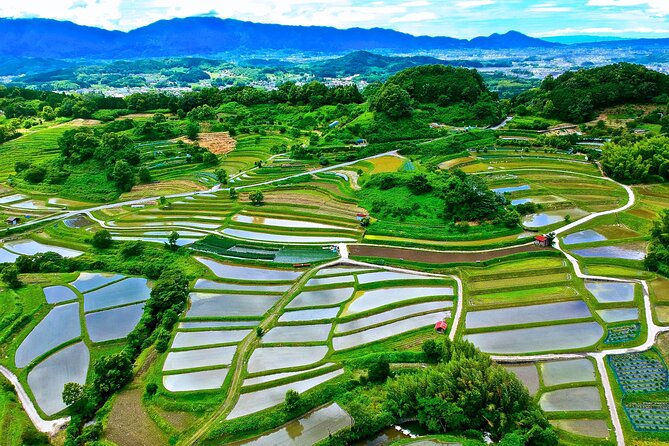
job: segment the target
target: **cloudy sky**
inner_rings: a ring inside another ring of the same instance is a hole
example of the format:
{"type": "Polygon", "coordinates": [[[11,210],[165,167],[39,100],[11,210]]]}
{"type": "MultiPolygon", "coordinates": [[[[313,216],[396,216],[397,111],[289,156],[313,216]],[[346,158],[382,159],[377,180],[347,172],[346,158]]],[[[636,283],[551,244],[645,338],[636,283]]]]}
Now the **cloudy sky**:
{"type": "Polygon", "coordinates": [[[324,25],[342,28],[355,27],[384,27],[414,34],[443,35],[466,38],[514,29],[538,37],[580,34],[590,34],[635,37],[669,37],[669,0],[370,0],[109,0],[0,0],[0,17],[38,17],[68,20],[81,24],[125,31],[146,25],[156,20],[197,15],[206,15],[267,23],[277,23],[293,25],[324,25]]]}

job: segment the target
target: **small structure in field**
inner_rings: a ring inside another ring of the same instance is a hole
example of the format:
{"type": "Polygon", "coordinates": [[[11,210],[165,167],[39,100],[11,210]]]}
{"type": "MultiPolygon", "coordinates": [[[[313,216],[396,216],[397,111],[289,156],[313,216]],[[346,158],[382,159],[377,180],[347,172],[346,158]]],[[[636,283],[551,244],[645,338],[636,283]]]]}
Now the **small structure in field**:
{"type": "Polygon", "coordinates": [[[340,121],[335,121],[329,124],[329,128],[331,128],[331,129],[336,127],[340,125],[340,121]]]}
{"type": "Polygon", "coordinates": [[[365,217],[366,218],[369,216],[365,213],[358,213],[356,214],[356,218],[358,221],[362,221],[365,217]]]}
{"type": "Polygon", "coordinates": [[[6,223],[11,226],[13,226],[17,225],[21,222],[21,218],[20,217],[12,216],[13,217],[9,217],[6,219],[6,223]]]}
{"type": "Polygon", "coordinates": [[[548,237],[544,235],[538,235],[536,236],[535,237],[535,245],[542,247],[548,247],[550,246],[550,242],[548,237]]]}
{"type": "Polygon", "coordinates": [[[435,331],[440,334],[444,334],[447,331],[448,325],[446,322],[442,321],[438,321],[435,325],[435,331]]]}

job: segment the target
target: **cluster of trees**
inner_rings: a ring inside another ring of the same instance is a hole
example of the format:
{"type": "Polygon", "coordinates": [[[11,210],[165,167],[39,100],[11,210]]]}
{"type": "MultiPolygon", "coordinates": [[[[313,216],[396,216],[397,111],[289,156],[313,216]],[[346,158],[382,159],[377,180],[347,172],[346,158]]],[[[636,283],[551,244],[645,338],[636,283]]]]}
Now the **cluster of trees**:
{"type": "Polygon", "coordinates": [[[614,179],[625,182],[632,182],[665,181],[669,180],[669,137],[662,135],[636,141],[625,140],[605,144],[602,151],[601,164],[608,174],[614,179]]]}
{"type": "Polygon", "coordinates": [[[651,233],[651,240],[645,262],[646,267],[652,271],[657,271],[661,273],[665,276],[669,276],[669,210],[663,210],[658,221],[655,222],[651,233]]]}
{"type": "Polygon", "coordinates": [[[439,171],[427,173],[409,173],[405,172],[377,174],[371,177],[364,185],[364,189],[376,189],[382,191],[387,191],[388,200],[375,200],[371,206],[372,213],[382,217],[395,217],[402,220],[412,213],[419,211],[420,205],[415,199],[410,203],[403,204],[389,198],[399,189],[408,190],[414,197],[429,196],[439,199],[443,205],[443,212],[441,216],[446,222],[495,221],[515,228],[520,222],[520,215],[514,210],[505,208],[506,202],[505,198],[491,191],[483,179],[477,176],[468,175],[457,169],[451,172],[445,171],[439,171]]]}
{"type": "Polygon", "coordinates": [[[72,420],[67,430],[66,446],[74,446],[97,440],[101,433],[101,423],[85,426],[86,422],[94,418],[96,411],[105,403],[107,399],[131,380],[133,375],[133,363],[141,351],[155,342],[156,349],[162,352],[166,350],[172,328],[186,307],[188,296],[188,281],[180,271],[171,269],[164,272],[154,285],[149,299],[144,308],[144,313],[137,326],[128,336],[126,345],[121,352],[101,357],[94,362],[91,383],[83,386],[76,383],[66,383],[63,394],[63,401],[70,406],[72,420]]]}
{"type": "Polygon", "coordinates": [[[556,78],[549,76],[543,81],[540,88],[525,92],[513,99],[513,103],[521,112],[529,110],[531,114],[578,123],[589,121],[595,117],[595,113],[603,108],[626,103],[651,103],[666,104],[669,100],[669,76],[646,68],[640,65],[625,63],[619,63],[613,65],[567,72],[556,78]]]}

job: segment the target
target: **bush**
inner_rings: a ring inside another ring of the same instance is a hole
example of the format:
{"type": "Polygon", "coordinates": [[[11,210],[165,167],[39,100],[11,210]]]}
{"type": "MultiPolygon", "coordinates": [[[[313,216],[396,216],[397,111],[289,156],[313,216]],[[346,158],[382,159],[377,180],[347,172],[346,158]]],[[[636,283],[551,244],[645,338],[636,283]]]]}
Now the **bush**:
{"type": "Polygon", "coordinates": [[[145,393],[148,397],[152,397],[153,396],[157,393],[158,387],[158,385],[154,383],[148,383],[145,388],[145,393]]]}
{"type": "Polygon", "coordinates": [[[111,235],[109,231],[103,229],[99,231],[94,234],[91,240],[91,244],[95,247],[99,249],[104,249],[109,248],[112,244],[112,239],[111,235]]]}
{"type": "Polygon", "coordinates": [[[370,382],[378,383],[386,381],[390,373],[390,368],[388,360],[383,357],[379,357],[376,361],[371,364],[368,369],[368,378],[370,382]]]}

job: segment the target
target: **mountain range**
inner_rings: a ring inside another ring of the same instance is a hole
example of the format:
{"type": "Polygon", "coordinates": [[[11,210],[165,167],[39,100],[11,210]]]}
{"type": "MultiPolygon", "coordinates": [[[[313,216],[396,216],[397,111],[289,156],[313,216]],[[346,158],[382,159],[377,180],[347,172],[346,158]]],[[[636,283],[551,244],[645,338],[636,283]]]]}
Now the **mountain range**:
{"type": "Polygon", "coordinates": [[[396,50],[401,51],[478,48],[521,48],[552,47],[560,44],[533,38],[515,31],[467,40],[445,37],[415,36],[392,30],[379,28],[367,29],[356,28],[344,29],[316,26],[289,26],[257,23],[209,17],[193,17],[181,19],[164,20],[127,32],[111,31],[48,19],[0,19],[0,27],[3,37],[0,41],[0,57],[41,57],[61,59],[93,58],[104,59],[137,58],[199,55],[204,56],[236,51],[254,51],[273,50],[321,52],[333,53],[363,50],[396,50]]]}

